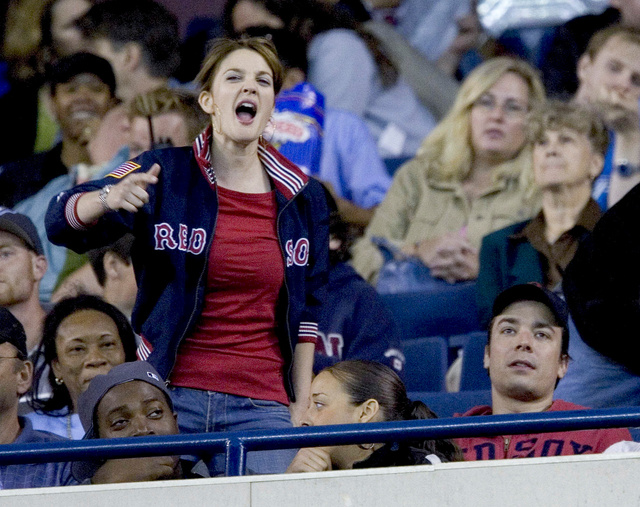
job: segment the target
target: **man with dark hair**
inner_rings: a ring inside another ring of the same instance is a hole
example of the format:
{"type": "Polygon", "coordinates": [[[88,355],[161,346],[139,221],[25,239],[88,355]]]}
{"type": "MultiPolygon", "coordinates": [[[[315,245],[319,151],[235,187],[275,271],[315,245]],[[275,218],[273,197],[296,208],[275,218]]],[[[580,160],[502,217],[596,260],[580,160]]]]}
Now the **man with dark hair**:
{"type": "MultiPolygon", "coordinates": [[[[134,361],[115,366],[105,375],[96,376],[78,400],[78,412],[86,433],[84,439],[128,437],[178,434],[177,414],[173,410],[173,403],[166,385],[158,373],[148,362],[134,361]]],[[[92,483],[96,484],[160,480],[209,476],[206,465],[201,461],[195,464],[180,460],[179,456],[155,456],[142,458],[103,460],[97,459],[72,463],[72,476],[80,483],[92,483]]]]}
{"type": "Polygon", "coordinates": [[[68,173],[72,167],[78,164],[91,162],[88,147],[89,142],[96,133],[100,121],[114,104],[115,90],[115,78],[111,67],[107,61],[89,53],[78,53],[61,59],[49,72],[48,79],[51,101],[54,114],[60,126],[61,142],[49,151],[37,154],[25,159],[5,164],[0,169],[0,205],[11,207],[42,189],[50,180],[68,173]]]}
{"type": "MultiPolygon", "coordinates": [[[[584,407],[560,400],[553,400],[553,394],[558,382],[566,375],[569,359],[569,336],[568,311],[565,303],[558,296],[536,284],[522,284],[506,289],[495,299],[484,358],[484,367],[488,370],[491,381],[492,405],[474,407],[463,416],[535,413],[535,412],[577,410],[584,407]]],[[[468,461],[479,460],[600,453],[616,442],[631,439],[627,429],[598,429],[566,432],[460,438],[455,440],[468,461]]]]}
{"type": "MultiPolygon", "coordinates": [[[[0,444],[20,444],[56,442],[64,439],[50,433],[34,430],[29,420],[18,415],[18,399],[31,388],[33,365],[27,358],[27,344],[25,332],[19,321],[6,309],[0,307],[0,444]]],[[[3,489],[43,487],[64,485],[69,476],[69,463],[50,463],[26,464],[0,466],[0,484],[3,489]]]]}
{"type": "Polygon", "coordinates": [[[165,85],[168,79],[177,69],[180,61],[178,24],[175,16],[154,0],[106,0],[95,5],[82,17],[77,21],[77,25],[88,42],[90,50],[109,61],[114,69],[117,85],[116,94],[127,103],[137,95],[165,85]]]}

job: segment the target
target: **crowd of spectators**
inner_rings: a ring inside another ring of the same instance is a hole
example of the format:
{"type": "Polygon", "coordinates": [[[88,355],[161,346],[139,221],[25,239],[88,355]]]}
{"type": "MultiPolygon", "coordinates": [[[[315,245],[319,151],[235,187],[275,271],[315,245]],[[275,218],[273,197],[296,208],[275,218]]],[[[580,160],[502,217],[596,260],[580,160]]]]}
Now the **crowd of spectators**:
{"type": "MultiPolygon", "coordinates": [[[[181,37],[179,17],[159,0],[10,0],[3,8],[0,103],[7,125],[0,144],[0,435],[1,444],[427,419],[439,417],[422,402],[410,400],[405,384],[404,328],[376,290],[379,275],[395,276],[394,290],[437,302],[440,294],[464,285],[478,310],[477,329],[489,330],[482,360],[491,381],[491,404],[471,408],[460,417],[640,405],[640,371],[633,336],[640,320],[640,277],[634,260],[640,157],[640,2],[611,0],[609,7],[549,28],[550,37],[534,59],[484,32],[475,3],[438,0],[226,0],[181,37]],[[405,262],[421,271],[388,270],[405,262]]],[[[598,453],[633,436],[625,429],[350,445],[248,453],[249,473],[285,473],[538,456],[598,453]]],[[[0,467],[0,489],[206,477],[223,473],[222,455],[101,460],[0,467]]],[[[453,378],[465,360],[464,349],[452,366],[453,378]]]]}

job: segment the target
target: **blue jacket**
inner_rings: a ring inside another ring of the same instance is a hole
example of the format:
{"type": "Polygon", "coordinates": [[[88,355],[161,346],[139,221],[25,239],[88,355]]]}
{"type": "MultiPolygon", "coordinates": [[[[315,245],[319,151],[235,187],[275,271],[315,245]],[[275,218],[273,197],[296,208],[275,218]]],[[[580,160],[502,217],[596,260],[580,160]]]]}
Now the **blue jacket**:
{"type": "MultiPolygon", "coordinates": [[[[142,343],[138,351],[139,357],[152,363],[165,379],[171,374],[179,344],[192,330],[202,310],[207,276],[207,262],[216,224],[218,204],[214,170],[209,161],[211,131],[211,126],[196,139],[193,148],[170,148],[147,152],[117,168],[104,179],[90,182],[61,193],[51,201],[46,220],[47,233],[51,241],[81,252],[112,242],[125,233],[132,232],[136,238],[132,255],[139,290],[132,318],[134,329],[141,335],[142,343]],[[156,161],[161,167],[158,184],[148,186],[149,202],[135,214],[123,211],[108,213],[86,229],[74,219],[74,205],[82,192],[97,190],[108,184],[118,183],[125,176],[136,171],[147,171],[156,161]]],[[[275,188],[278,209],[277,228],[285,266],[285,281],[277,311],[281,352],[285,363],[285,387],[290,397],[294,401],[291,379],[293,349],[300,338],[315,340],[317,335],[317,317],[328,274],[328,209],[323,189],[317,181],[309,178],[267,143],[260,143],[258,154],[275,188]]]]}
{"type": "Polygon", "coordinates": [[[361,359],[378,361],[394,369],[400,376],[404,375],[405,359],[400,342],[400,332],[389,309],[384,304],[376,290],[369,284],[347,263],[338,263],[330,267],[326,298],[319,320],[319,337],[317,341],[313,372],[317,372],[342,360],[361,359]]]}

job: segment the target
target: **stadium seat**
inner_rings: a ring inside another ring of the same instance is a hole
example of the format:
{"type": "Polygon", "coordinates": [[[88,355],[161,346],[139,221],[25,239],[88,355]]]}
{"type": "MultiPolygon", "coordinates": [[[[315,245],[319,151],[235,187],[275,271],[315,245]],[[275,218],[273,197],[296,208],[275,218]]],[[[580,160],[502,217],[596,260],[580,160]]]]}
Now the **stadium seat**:
{"type": "Polygon", "coordinates": [[[403,342],[403,347],[406,360],[405,370],[404,374],[407,390],[412,391],[445,391],[445,378],[447,366],[447,343],[445,339],[441,337],[427,337],[403,342]]]}
{"type": "Polygon", "coordinates": [[[409,400],[416,401],[421,401],[427,405],[431,410],[437,414],[439,418],[452,417],[456,414],[462,414],[474,406],[491,404],[491,390],[482,390],[478,391],[462,391],[454,393],[440,392],[408,392],[409,400]]]}
{"type": "Polygon", "coordinates": [[[461,283],[448,286],[445,290],[434,292],[416,292],[392,294],[381,294],[381,298],[391,311],[401,331],[403,340],[427,336],[448,336],[476,331],[480,329],[475,291],[475,283],[461,283]]]}
{"type": "Polygon", "coordinates": [[[460,391],[469,391],[486,390],[491,388],[490,380],[486,370],[483,365],[484,349],[487,342],[487,332],[474,332],[468,334],[465,341],[459,336],[454,339],[458,342],[466,341],[463,350],[462,367],[460,387],[460,391]]]}

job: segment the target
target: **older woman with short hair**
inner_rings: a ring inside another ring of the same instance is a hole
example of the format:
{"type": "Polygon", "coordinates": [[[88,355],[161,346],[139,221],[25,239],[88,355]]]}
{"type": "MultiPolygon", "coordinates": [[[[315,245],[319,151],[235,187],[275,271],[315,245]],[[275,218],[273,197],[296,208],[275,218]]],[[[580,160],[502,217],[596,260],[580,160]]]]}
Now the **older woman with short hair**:
{"type": "Polygon", "coordinates": [[[542,209],[533,219],[515,224],[490,234],[483,239],[480,255],[480,271],[477,283],[478,304],[482,323],[487,323],[490,318],[492,302],[498,294],[509,287],[520,283],[537,282],[552,290],[558,287],[565,269],[575,254],[581,241],[593,228],[601,215],[600,207],[591,197],[593,180],[601,173],[608,144],[608,133],[600,119],[593,113],[575,104],[550,102],[531,116],[530,133],[533,144],[533,159],[534,179],[542,194],[542,209]]]}

